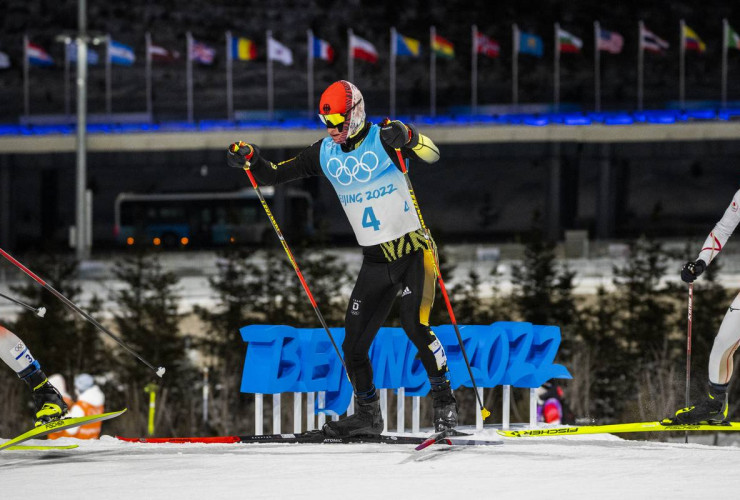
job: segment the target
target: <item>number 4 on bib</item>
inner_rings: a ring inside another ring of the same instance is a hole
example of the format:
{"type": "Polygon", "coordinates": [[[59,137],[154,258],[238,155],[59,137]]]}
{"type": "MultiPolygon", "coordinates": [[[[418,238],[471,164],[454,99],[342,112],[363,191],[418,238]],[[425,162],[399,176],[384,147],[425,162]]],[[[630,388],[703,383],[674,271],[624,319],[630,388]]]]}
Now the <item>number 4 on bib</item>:
{"type": "Polygon", "coordinates": [[[373,211],[372,207],[366,207],[363,213],[362,220],[362,227],[367,228],[372,227],[374,231],[379,231],[380,227],[380,221],[376,217],[373,211]]]}

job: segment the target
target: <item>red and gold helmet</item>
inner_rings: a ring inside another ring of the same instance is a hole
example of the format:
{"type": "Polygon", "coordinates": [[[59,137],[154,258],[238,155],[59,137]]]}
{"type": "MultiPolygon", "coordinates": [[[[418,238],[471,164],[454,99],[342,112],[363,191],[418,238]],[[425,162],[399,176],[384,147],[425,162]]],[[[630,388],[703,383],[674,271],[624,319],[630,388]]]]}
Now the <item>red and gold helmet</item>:
{"type": "Polygon", "coordinates": [[[332,84],[323,92],[319,104],[319,119],[329,128],[336,128],[342,131],[337,142],[342,143],[346,142],[347,138],[353,136],[361,130],[366,118],[363,99],[362,95],[355,85],[345,80],[341,80],[332,84]]]}

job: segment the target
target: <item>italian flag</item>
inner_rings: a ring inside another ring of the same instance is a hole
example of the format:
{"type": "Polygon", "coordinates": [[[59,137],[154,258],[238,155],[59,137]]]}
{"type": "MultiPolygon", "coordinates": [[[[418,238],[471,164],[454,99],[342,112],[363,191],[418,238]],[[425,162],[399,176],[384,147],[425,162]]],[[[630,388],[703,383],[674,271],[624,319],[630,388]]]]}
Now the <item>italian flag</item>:
{"type": "Polygon", "coordinates": [[[727,28],[728,28],[727,33],[727,38],[726,42],[728,47],[740,50],[740,35],[736,32],[728,25],[727,28]]]}
{"type": "Polygon", "coordinates": [[[564,30],[558,28],[558,41],[559,51],[563,53],[578,53],[581,51],[583,44],[582,40],[568,32],[564,30]]]}

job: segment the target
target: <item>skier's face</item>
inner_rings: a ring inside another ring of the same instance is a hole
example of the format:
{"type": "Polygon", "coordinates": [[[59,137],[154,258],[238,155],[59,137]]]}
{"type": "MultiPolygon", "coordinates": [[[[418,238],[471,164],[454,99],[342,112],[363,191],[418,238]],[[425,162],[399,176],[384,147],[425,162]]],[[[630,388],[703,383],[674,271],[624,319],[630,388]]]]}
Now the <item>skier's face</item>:
{"type": "Polygon", "coordinates": [[[327,129],[328,133],[334,142],[338,144],[341,142],[341,138],[342,132],[341,134],[340,128],[343,128],[343,124],[338,127],[329,128],[327,129]]]}

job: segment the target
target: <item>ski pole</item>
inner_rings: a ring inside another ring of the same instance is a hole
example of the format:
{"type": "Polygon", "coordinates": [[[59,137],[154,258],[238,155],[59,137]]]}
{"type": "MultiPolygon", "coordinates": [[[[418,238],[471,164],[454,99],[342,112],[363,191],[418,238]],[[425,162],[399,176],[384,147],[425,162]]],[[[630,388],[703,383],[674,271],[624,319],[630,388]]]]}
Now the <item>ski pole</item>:
{"type": "Polygon", "coordinates": [[[42,306],[43,307],[36,308],[21,301],[0,293],[0,297],[2,297],[18,305],[27,309],[28,310],[34,312],[38,316],[42,318],[44,317],[46,312],[46,308],[42,306]]]}
{"type": "MultiPolygon", "coordinates": [[[[686,375],[686,385],[685,392],[686,406],[688,409],[690,402],[690,381],[691,359],[692,335],[693,311],[693,282],[688,284],[688,317],[687,344],[686,375]]],[[[685,443],[688,443],[688,431],[685,432],[685,443]]]]}
{"type": "Polygon", "coordinates": [[[103,326],[88,314],[43,280],[4,250],[0,248],[0,254],[13,264],[46,289],[71,309],[76,312],[98,329],[100,331],[106,334],[132,355],[152,370],[161,378],[166,370],[164,367],[155,367],[142,357],[122,340],[103,326]]]}
{"type": "MultiPolygon", "coordinates": [[[[331,333],[305,280],[281,231],[250,169],[250,161],[254,149],[247,158],[243,167],[250,180],[252,186],[257,194],[262,206],[276,233],[302,285],[304,290],[308,297],[319,320],[326,332],[349,379],[349,374],[345,362],[332,334],[331,333]]],[[[231,152],[235,153],[242,143],[235,143],[236,148],[231,152]]]]}
{"type": "Polygon", "coordinates": [[[407,187],[421,225],[428,248],[432,252],[436,275],[444,300],[462,352],[475,394],[481,409],[481,414],[484,421],[490,415],[490,411],[485,408],[480,395],[473,375],[472,370],[449,298],[441,273],[436,253],[433,247],[430,231],[424,222],[416,196],[411,183],[407,168],[400,149],[396,149],[396,153],[404,175],[407,187]]]}

